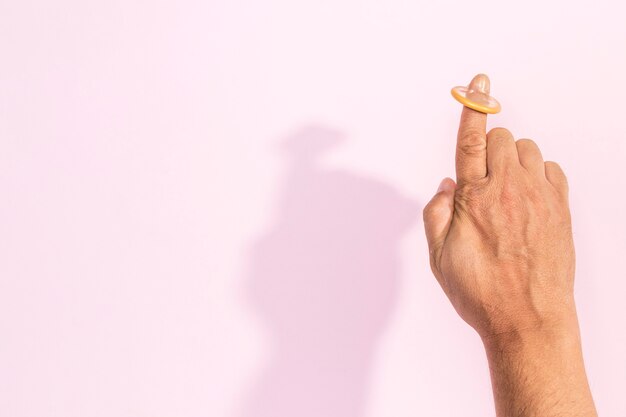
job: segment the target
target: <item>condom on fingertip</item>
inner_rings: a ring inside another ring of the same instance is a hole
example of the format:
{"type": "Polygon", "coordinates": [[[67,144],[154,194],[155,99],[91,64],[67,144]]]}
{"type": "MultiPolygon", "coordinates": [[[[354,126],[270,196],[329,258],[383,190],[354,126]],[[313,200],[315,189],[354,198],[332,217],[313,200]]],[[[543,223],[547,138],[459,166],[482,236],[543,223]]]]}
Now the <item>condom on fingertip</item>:
{"type": "Polygon", "coordinates": [[[467,107],[482,113],[493,114],[500,112],[501,106],[497,100],[489,95],[490,89],[490,82],[488,76],[484,74],[479,74],[475,76],[467,87],[463,86],[457,86],[451,89],[451,93],[454,98],[462,104],[467,107]]]}

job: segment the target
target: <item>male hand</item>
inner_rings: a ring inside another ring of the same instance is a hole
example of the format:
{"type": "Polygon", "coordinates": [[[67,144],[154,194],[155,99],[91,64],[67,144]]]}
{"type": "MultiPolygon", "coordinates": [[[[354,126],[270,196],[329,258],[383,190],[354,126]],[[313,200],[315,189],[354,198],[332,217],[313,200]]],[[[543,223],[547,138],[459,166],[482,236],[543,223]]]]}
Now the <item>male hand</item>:
{"type": "MultiPolygon", "coordinates": [[[[486,349],[498,417],[597,417],[585,372],[573,293],[575,259],[568,202],[568,184],[562,169],[555,162],[545,162],[537,145],[529,139],[515,140],[510,132],[502,127],[486,131],[487,115],[464,106],[461,117],[456,153],[457,183],[448,178],[443,180],[437,193],[423,210],[432,271],[460,316],[480,334],[486,349]]],[[[489,94],[489,79],[480,73],[471,81],[470,88],[489,94]]]]}
{"type": "MultiPolygon", "coordinates": [[[[513,135],[505,128],[495,128],[486,133],[487,115],[464,106],[461,117],[456,154],[457,185],[449,178],[443,179],[438,192],[424,209],[424,219],[432,271],[460,316],[484,338],[508,332],[535,330],[557,325],[575,314],[573,295],[574,266],[575,262],[568,201],[568,184],[562,169],[555,162],[545,162],[537,145],[530,139],[514,140],[513,135]]],[[[470,87],[489,94],[489,79],[482,73],[473,79],[470,87]]]]}

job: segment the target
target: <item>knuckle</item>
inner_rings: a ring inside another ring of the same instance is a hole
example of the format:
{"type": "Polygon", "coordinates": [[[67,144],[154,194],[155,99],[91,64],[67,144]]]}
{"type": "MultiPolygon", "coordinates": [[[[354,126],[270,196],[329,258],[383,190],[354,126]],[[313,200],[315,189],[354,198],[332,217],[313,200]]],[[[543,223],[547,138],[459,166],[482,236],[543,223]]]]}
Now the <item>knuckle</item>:
{"type": "Polygon", "coordinates": [[[522,201],[522,197],[523,193],[520,192],[520,186],[513,181],[503,181],[500,192],[500,199],[503,205],[507,208],[513,209],[517,209],[522,201]]]}
{"type": "Polygon", "coordinates": [[[568,182],[567,177],[559,164],[553,161],[545,161],[545,168],[546,172],[552,179],[556,180],[560,184],[567,188],[568,182]]]}
{"type": "Polygon", "coordinates": [[[522,147],[523,148],[538,148],[536,142],[531,139],[525,138],[516,141],[518,148],[522,147]]]}
{"type": "Polygon", "coordinates": [[[473,128],[472,129],[468,129],[463,132],[461,136],[461,140],[462,142],[471,143],[476,143],[483,142],[484,140],[484,135],[480,130],[473,128]]]}
{"type": "Polygon", "coordinates": [[[458,188],[455,196],[456,198],[457,207],[462,211],[467,212],[473,216],[477,216],[483,213],[485,206],[485,201],[489,200],[486,194],[487,188],[478,183],[476,184],[468,184],[458,188]]]}
{"type": "Polygon", "coordinates": [[[525,198],[529,204],[540,207],[545,205],[546,198],[544,190],[542,187],[528,186],[525,193],[525,198]]]}
{"type": "Polygon", "coordinates": [[[490,130],[487,135],[489,137],[513,138],[513,136],[511,132],[507,129],[502,127],[495,127],[490,130]]]}
{"type": "Polygon", "coordinates": [[[464,154],[471,155],[480,154],[486,150],[486,143],[483,134],[478,131],[469,131],[464,134],[459,142],[458,149],[464,154]]]}
{"type": "Polygon", "coordinates": [[[545,162],[546,168],[548,168],[553,170],[556,172],[561,171],[562,173],[562,170],[560,166],[557,162],[551,161],[547,161],[545,162]]]}

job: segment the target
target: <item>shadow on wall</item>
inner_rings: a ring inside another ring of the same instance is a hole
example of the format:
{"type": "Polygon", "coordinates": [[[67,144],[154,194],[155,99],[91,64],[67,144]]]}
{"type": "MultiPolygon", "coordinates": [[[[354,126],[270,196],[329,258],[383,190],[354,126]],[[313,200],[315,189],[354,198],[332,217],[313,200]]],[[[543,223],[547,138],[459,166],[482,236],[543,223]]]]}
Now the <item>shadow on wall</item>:
{"type": "Polygon", "coordinates": [[[251,306],[266,324],[271,336],[273,356],[240,407],[238,417],[359,417],[365,415],[366,398],[374,351],[394,306],[399,286],[399,241],[419,212],[418,204],[402,196],[391,186],[380,181],[339,170],[328,170],[318,164],[319,156],[342,140],[341,133],[324,128],[309,127],[288,138],[280,144],[288,159],[289,168],[277,204],[276,217],[268,232],[252,246],[247,289],[251,306]]]}

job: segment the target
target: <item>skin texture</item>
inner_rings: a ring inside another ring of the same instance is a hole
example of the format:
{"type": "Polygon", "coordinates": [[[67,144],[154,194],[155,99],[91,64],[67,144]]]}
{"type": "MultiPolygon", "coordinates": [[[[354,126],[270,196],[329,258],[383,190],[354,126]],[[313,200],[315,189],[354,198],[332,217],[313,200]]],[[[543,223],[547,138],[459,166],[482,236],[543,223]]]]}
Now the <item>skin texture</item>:
{"type": "MultiPolygon", "coordinates": [[[[487,354],[498,417],[539,416],[597,416],[586,378],[573,293],[575,258],[568,199],[568,182],[562,170],[556,162],[545,162],[537,145],[530,139],[515,140],[507,129],[496,128],[486,132],[487,115],[464,107],[461,115],[456,154],[457,182],[447,177],[442,181],[438,191],[423,211],[432,271],[457,312],[481,337],[487,354]]],[[[489,94],[489,78],[479,73],[469,87],[489,94]]]]}

